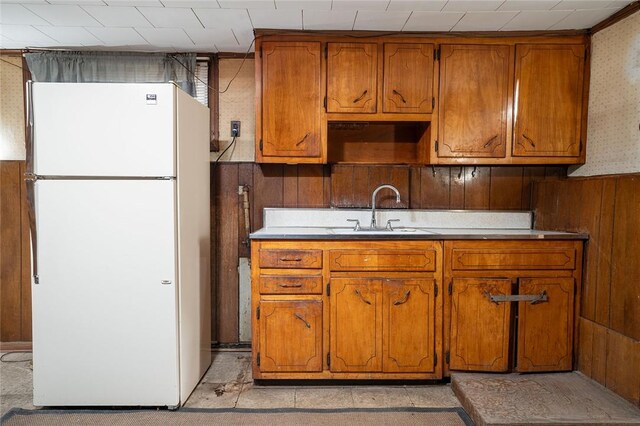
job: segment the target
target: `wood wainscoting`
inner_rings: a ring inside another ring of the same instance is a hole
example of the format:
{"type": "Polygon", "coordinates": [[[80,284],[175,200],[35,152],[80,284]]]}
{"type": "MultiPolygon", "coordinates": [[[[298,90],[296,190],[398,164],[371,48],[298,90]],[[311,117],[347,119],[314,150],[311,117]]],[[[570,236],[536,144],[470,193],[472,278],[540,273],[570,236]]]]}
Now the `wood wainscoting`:
{"type": "Polygon", "coordinates": [[[29,225],[27,213],[26,190],[23,177],[25,168],[25,161],[0,161],[0,351],[9,350],[22,350],[30,348],[30,343],[26,344],[16,342],[30,342],[32,334],[31,327],[30,250],[29,225]]]}
{"type": "Polygon", "coordinates": [[[579,322],[578,367],[581,372],[639,406],[640,403],[640,174],[602,177],[561,179],[546,179],[534,185],[532,206],[535,213],[535,229],[583,232],[590,233],[590,238],[585,247],[582,305],[579,322]]]}
{"type": "Polygon", "coordinates": [[[213,341],[232,344],[239,341],[239,288],[238,273],[239,257],[250,257],[241,196],[237,187],[249,186],[250,214],[250,228],[253,232],[263,226],[263,207],[369,208],[374,187],[385,183],[392,184],[400,190],[402,202],[397,206],[391,194],[381,193],[378,199],[379,207],[385,208],[530,210],[531,186],[534,180],[566,175],[566,167],[464,167],[332,165],[297,165],[238,163],[220,163],[212,166],[211,224],[212,228],[212,301],[213,341]]]}

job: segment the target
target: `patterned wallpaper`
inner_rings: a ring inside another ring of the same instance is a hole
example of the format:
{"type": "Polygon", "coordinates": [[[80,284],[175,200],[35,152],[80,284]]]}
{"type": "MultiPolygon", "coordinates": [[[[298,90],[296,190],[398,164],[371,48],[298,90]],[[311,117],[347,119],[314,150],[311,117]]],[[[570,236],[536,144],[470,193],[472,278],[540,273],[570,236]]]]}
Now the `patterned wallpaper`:
{"type": "MultiPolygon", "coordinates": [[[[220,161],[240,161],[251,162],[255,161],[255,64],[253,59],[247,59],[243,65],[238,75],[232,83],[227,92],[220,94],[219,104],[220,108],[220,141],[221,151],[212,153],[210,157],[213,162],[231,142],[230,131],[230,120],[241,120],[241,135],[236,141],[235,147],[230,148],[220,161]]],[[[242,59],[224,59],[219,61],[219,87],[222,92],[225,88],[242,63],[242,59]]]]}
{"type": "Polygon", "coordinates": [[[640,172],[640,11],[595,34],[592,39],[591,77],[589,99],[586,164],[570,169],[570,176],[589,176],[640,172]]]}
{"type": "Polygon", "coordinates": [[[2,55],[0,65],[0,160],[25,160],[24,132],[25,130],[24,115],[23,86],[23,77],[21,68],[23,59],[19,56],[2,55]]]}

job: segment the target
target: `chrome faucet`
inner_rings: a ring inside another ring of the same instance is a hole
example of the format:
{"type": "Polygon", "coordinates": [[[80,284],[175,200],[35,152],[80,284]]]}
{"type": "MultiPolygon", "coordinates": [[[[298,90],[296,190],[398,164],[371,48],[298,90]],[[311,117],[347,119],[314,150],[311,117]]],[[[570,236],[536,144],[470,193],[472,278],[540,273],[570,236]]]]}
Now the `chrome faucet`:
{"type": "Polygon", "coordinates": [[[400,194],[397,188],[392,185],[384,184],[379,186],[373,191],[372,196],[372,210],[371,223],[370,227],[372,230],[376,229],[376,199],[377,193],[381,190],[386,188],[394,191],[396,195],[396,204],[401,202],[400,194]]]}

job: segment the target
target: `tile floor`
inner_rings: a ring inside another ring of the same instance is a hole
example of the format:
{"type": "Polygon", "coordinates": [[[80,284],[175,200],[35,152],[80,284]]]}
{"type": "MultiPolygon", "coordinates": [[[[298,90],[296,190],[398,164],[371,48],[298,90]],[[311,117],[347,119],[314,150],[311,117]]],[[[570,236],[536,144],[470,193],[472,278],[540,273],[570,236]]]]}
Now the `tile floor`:
{"type": "MultiPolygon", "coordinates": [[[[448,385],[398,386],[254,386],[251,373],[250,352],[243,351],[213,352],[213,363],[203,379],[184,406],[198,408],[303,408],[430,407],[455,407],[461,405],[448,385]]],[[[22,362],[4,362],[0,364],[0,395],[1,415],[13,407],[32,409],[32,366],[30,354],[11,354],[6,360],[27,360],[22,362]]]]}

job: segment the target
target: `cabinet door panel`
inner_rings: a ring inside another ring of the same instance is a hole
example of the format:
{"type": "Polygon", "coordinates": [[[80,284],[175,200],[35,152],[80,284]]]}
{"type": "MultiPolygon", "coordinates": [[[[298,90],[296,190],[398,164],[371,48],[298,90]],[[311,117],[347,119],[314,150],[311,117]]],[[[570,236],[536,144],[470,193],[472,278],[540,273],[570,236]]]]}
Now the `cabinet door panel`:
{"type": "Polygon", "coordinates": [[[510,47],[501,45],[443,45],[441,49],[440,72],[440,86],[439,133],[440,147],[438,153],[438,157],[487,157],[502,158],[506,156],[509,73],[509,65],[510,47]]]}
{"type": "Polygon", "coordinates": [[[328,43],[327,50],[327,112],[346,113],[375,113],[377,108],[377,45],[372,43],[328,43]]]}
{"type": "Polygon", "coordinates": [[[545,292],[548,300],[535,303],[519,301],[518,328],[517,370],[522,372],[571,370],[572,364],[574,282],[573,278],[526,278],[519,281],[519,295],[537,295],[545,292]]]}
{"type": "Polygon", "coordinates": [[[262,47],[262,152],[264,156],[301,157],[321,157],[321,110],[322,106],[320,73],[321,69],[321,50],[319,42],[263,42],[262,47]]]}
{"type": "Polygon", "coordinates": [[[515,95],[513,156],[580,156],[583,81],[585,50],[583,45],[517,45],[516,50],[515,80],[516,88],[515,95]]]}
{"type": "Polygon", "coordinates": [[[258,322],[260,330],[260,346],[259,350],[260,358],[260,370],[266,372],[288,371],[293,372],[322,371],[322,334],[323,330],[322,311],[322,302],[318,300],[303,300],[298,301],[260,301],[261,316],[258,322]]]}
{"type": "Polygon", "coordinates": [[[331,332],[330,343],[331,361],[330,370],[337,372],[380,372],[382,365],[382,284],[380,280],[366,279],[331,279],[331,332]]]}
{"type": "Polygon", "coordinates": [[[450,362],[450,370],[489,371],[500,372],[508,370],[510,328],[511,316],[511,302],[493,303],[489,300],[489,294],[496,295],[511,295],[511,281],[506,279],[460,278],[453,280],[451,321],[450,362]]]}
{"type": "Polygon", "coordinates": [[[435,328],[434,324],[435,316],[435,280],[385,280],[383,287],[383,372],[432,372],[435,368],[434,362],[435,344],[435,328]]]}
{"type": "Polygon", "coordinates": [[[433,57],[434,45],[430,44],[390,43],[384,43],[383,113],[431,113],[433,98],[433,57]]]}

